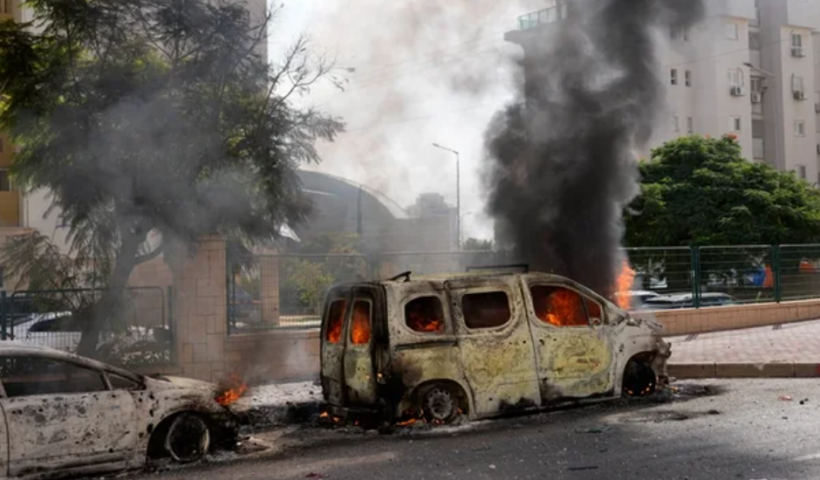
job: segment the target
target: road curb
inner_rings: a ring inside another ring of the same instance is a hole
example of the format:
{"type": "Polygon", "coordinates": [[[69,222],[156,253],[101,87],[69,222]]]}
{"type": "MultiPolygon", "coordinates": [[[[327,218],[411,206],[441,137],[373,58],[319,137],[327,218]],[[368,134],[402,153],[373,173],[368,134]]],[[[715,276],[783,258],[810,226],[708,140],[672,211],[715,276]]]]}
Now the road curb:
{"type": "Polygon", "coordinates": [[[691,363],[674,363],[668,364],[668,372],[670,377],[682,379],[711,378],[813,378],[820,377],[820,362],[772,362],[756,363],[752,362],[738,363],[695,362],[691,363]]]}

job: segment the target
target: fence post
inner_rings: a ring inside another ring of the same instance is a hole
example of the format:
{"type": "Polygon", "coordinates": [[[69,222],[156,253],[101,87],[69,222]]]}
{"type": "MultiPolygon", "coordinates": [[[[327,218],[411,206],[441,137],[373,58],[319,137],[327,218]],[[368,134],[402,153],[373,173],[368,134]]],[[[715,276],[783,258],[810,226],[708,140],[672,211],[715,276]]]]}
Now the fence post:
{"type": "Polygon", "coordinates": [[[7,309],[9,309],[7,306],[7,294],[5,290],[1,290],[0,293],[0,340],[7,340],[7,309]]]}
{"type": "Polygon", "coordinates": [[[177,356],[176,347],[176,330],[175,328],[176,324],[174,316],[174,290],[172,284],[166,287],[167,305],[167,319],[168,317],[167,325],[169,330],[171,343],[170,348],[170,359],[172,364],[176,365],[177,356]]]}
{"type": "Polygon", "coordinates": [[[776,303],[780,303],[782,299],[782,288],[781,277],[782,273],[781,250],[780,244],[773,246],[773,264],[774,286],[774,297],[776,303]]]}
{"type": "Polygon", "coordinates": [[[693,277],[692,287],[693,307],[697,309],[700,308],[701,280],[700,255],[700,250],[698,246],[691,247],[691,265],[693,277]]]}

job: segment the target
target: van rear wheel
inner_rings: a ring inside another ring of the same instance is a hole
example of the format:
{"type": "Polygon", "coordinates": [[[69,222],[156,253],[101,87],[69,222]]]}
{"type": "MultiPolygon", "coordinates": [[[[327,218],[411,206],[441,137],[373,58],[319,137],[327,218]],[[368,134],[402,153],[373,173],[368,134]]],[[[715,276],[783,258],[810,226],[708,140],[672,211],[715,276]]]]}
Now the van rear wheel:
{"type": "Polygon", "coordinates": [[[440,384],[434,384],[425,388],[420,392],[419,399],[419,403],[426,421],[435,424],[448,424],[453,422],[459,415],[459,403],[457,395],[447,386],[440,384]]]}
{"type": "Polygon", "coordinates": [[[651,366],[647,363],[633,359],[629,363],[626,368],[623,383],[623,393],[629,397],[644,397],[652,395],[656,392],[657,384],[657,375],[651,366]]]}

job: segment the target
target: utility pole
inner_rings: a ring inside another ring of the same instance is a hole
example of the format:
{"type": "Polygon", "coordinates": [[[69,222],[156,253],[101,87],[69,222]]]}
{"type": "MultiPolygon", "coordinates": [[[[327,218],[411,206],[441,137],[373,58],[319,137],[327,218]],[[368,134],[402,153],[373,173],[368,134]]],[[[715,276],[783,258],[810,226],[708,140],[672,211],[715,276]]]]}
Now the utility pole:
{"type": "Polygon", "coordinates": [[[456,156],[456,170],[457,204],[457,210],[456,214],[457,220],[457,226],[456,226],[458,250],[461,251],[462,246],[461,229],[461,206],[460,183],[460,155],[458,151],[449,148],[433,142],[433,146],[442,150],[452,153],[456,156]]]}

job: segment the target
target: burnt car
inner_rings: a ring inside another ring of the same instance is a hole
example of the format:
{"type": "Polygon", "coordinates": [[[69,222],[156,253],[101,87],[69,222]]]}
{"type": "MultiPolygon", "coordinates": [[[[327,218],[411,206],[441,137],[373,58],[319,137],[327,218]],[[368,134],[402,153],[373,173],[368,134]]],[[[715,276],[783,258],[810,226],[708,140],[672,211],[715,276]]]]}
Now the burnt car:
{"type": "Polygon", "coordinates": [[[171,377],[150,378],[85,358],[40,346],[4,340],[0,345],[0,408],[3,414],[0,420],[0,477],[31,478],[98,473],[142,467],[154,459],[168,458],[181,462],[191,462],[199,459],[217,445],[234,443],[243,415],[216,401],[221,394],[215,385],[190,379],[171,377]]]}
{"type": "Polygon", "coordinates": [[[631,317],[628,313],[587,288],[562,276],[538,273],[519,274],[475,274],[414,278],[409,274],[382,282],[344,284],[334,287],[327,295],[321,330],[321,376],[324,398],[329,412],[338,417],[378,413],[393,422],[420,415],[434,423],[448,423],[462,415],[475,420],[509,413],[612,399],[625,395],[648,395],[667,381],[666,363],[672,347],[661,339],[661,327],[656,323],[631,317]]]}

